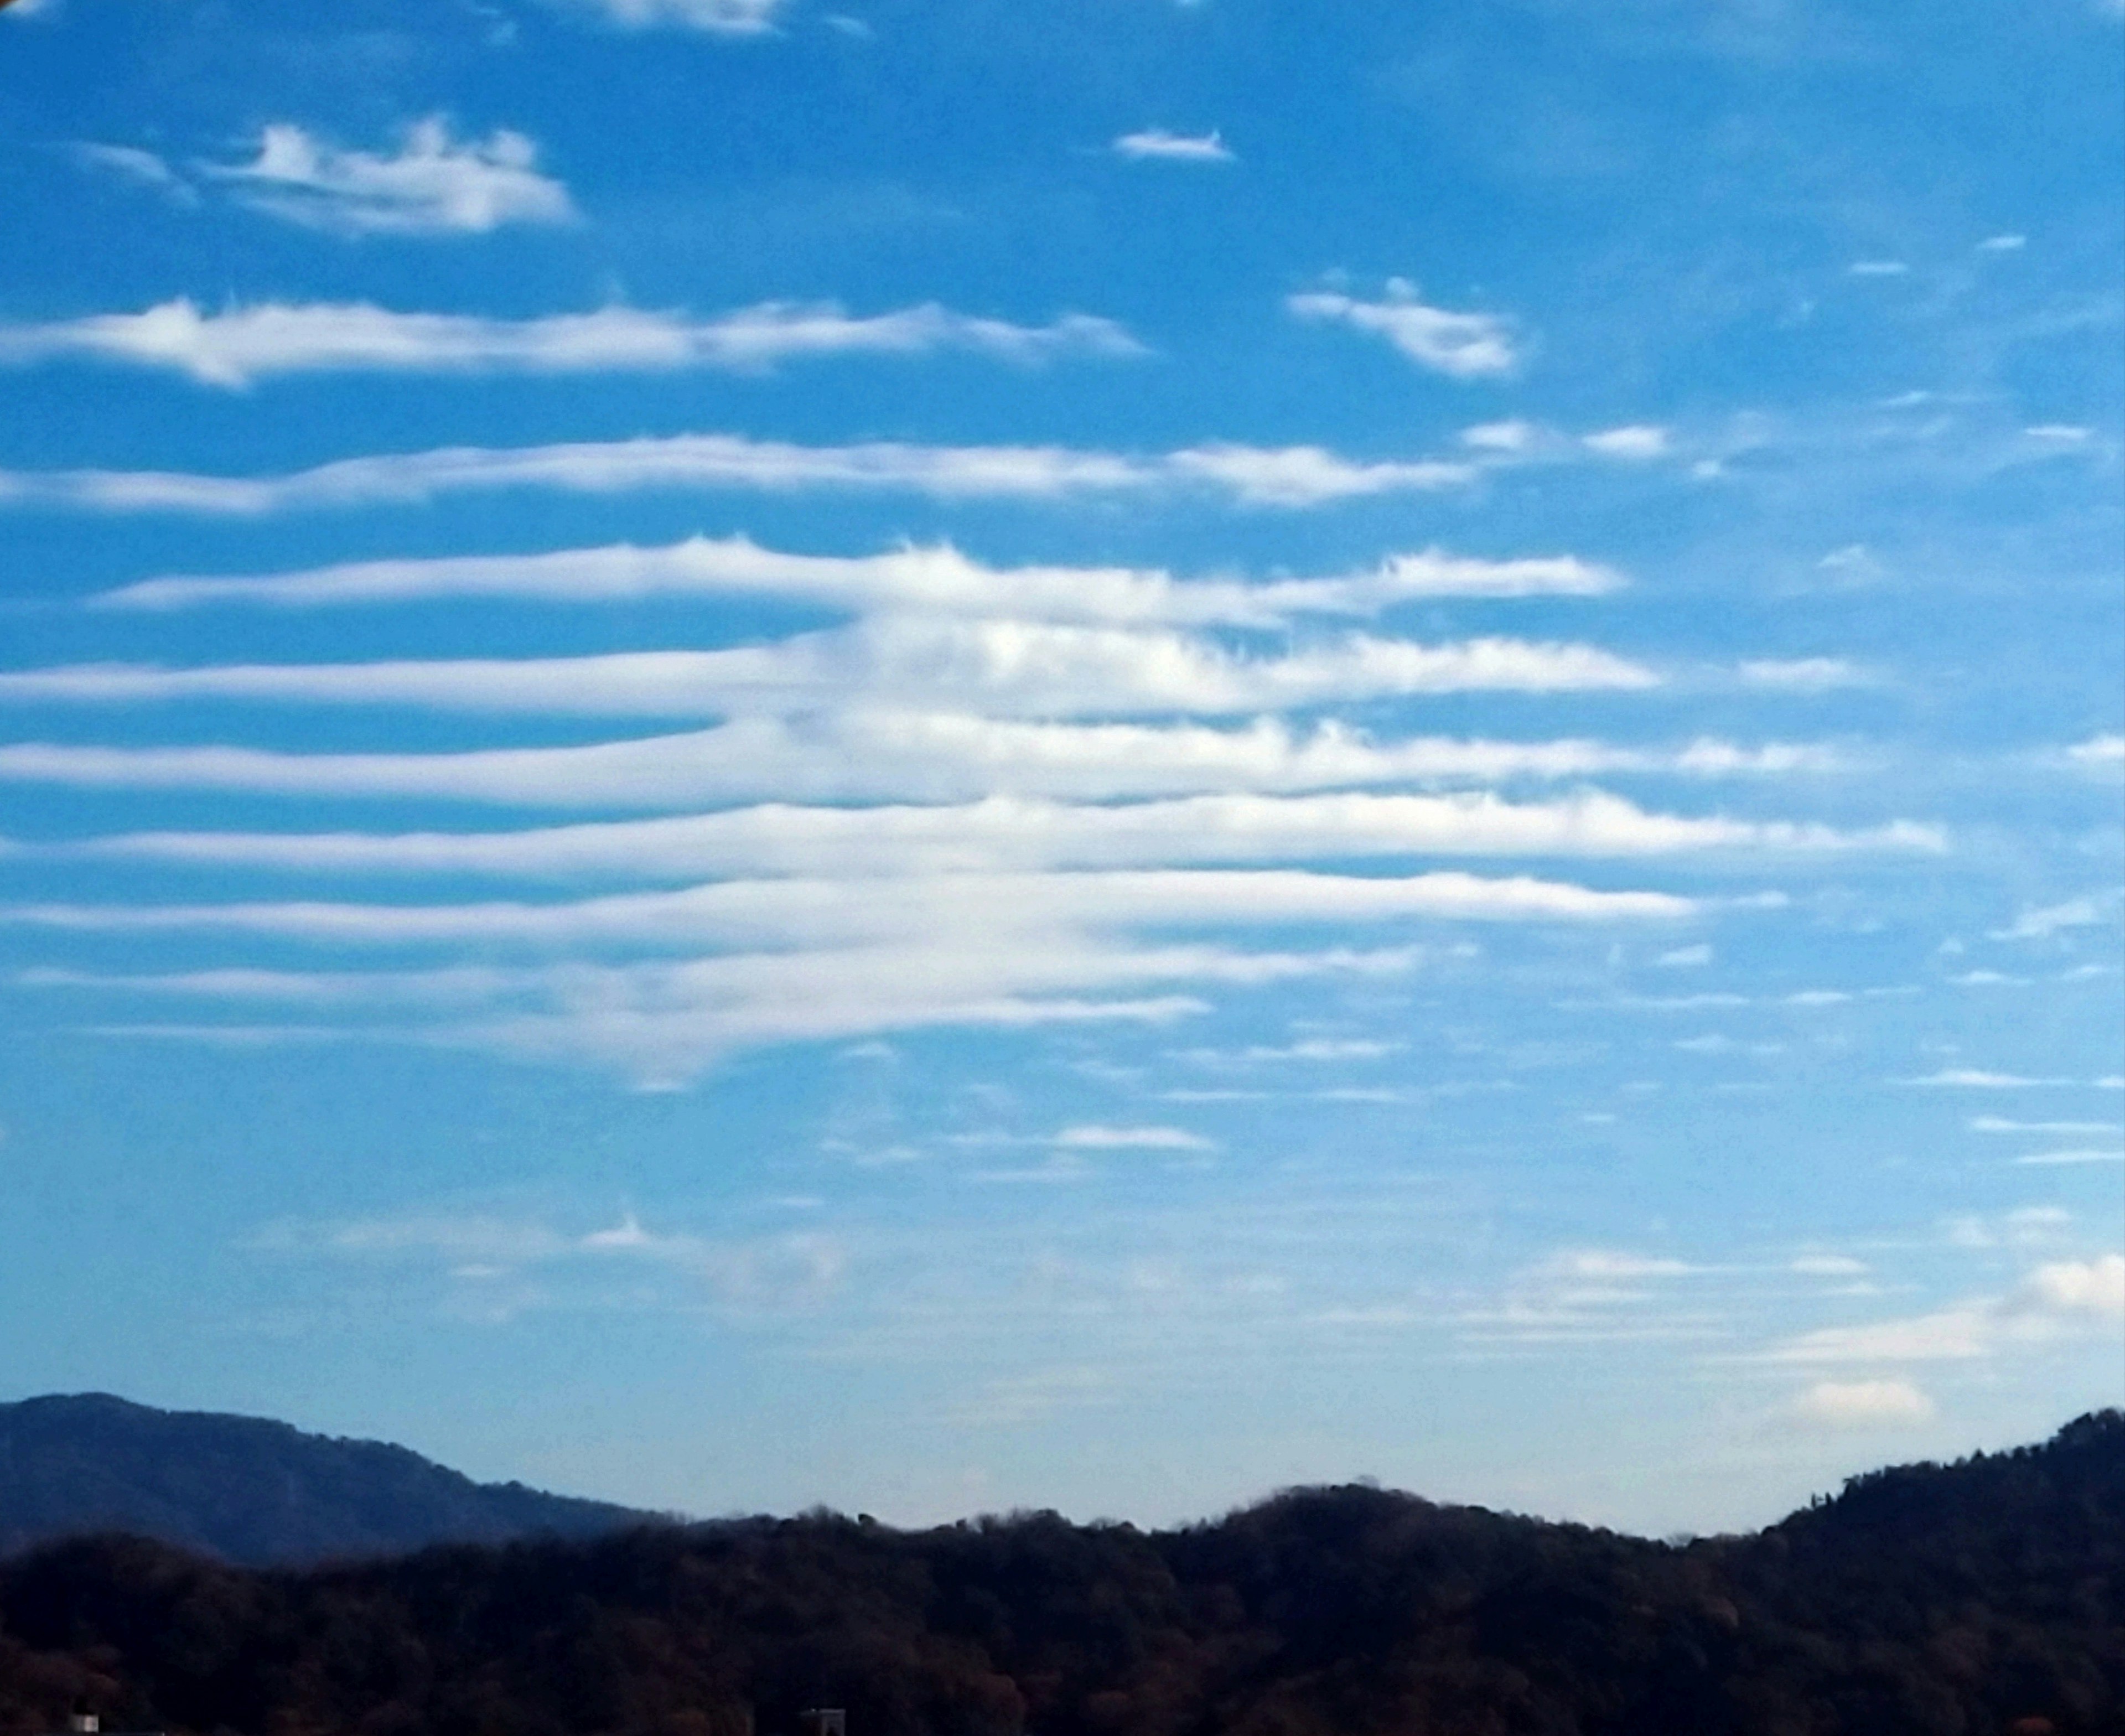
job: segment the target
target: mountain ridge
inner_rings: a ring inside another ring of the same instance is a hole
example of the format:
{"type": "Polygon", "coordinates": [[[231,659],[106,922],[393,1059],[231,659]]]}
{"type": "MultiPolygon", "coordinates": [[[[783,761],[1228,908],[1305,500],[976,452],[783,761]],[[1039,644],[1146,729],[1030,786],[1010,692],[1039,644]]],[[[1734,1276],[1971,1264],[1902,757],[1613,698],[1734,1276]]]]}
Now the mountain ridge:
{"type": "Polygon", "coordinates": [[[2125,1412],[2081,1417],[2039,1445],[1869,1473],[1759,1533],[1669,1543],[1429,1501],[1361,1484],[1300,1489],[1173,1531],[1023,1512],[910,1531],[826,1512],[631,1528],[594,1538],[441,1546],[398,1559],[250,1573],[130,1538],[76,1539],[0,1564],[0,1736],[47,1729],[68,1704],[181,1736],[787,1736],[805,1706],[845,1706],[852,1736],[2116,1736],[2125,1726],[2125,1412]]]}
{"type": "Polygon", "coordinates": [[[441,1542],[501,1543],[530,1535],[589,1537],[662,1517],[602,1502],[549,1493],[516,1483],[482,1484],[394,1443],[310,1433],[281,1421],[219,1413],[165,1410],[102,1393],[44,1395],[0,1405],[0,1557],[65,1537],[104,1531],[138,1536],[242,1566],[271,1566],[403,1554],[441,1542]]]}

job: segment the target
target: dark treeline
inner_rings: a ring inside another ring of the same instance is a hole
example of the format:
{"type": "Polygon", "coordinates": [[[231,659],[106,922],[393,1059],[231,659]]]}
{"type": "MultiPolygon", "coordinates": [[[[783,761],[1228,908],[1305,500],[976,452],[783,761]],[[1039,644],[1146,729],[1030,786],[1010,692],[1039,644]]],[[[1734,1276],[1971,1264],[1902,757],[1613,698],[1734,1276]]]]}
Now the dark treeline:
{"type": "Polygon", "coordinates": [[[601,1540],[439,1548],[398,1560],[299,1571],[244,1571],[125,1538],[70,1541],[0,1564],[0,1733],[52,1729],[78,1702],[102,1713],[106,1727],[269,1736],[356,1732],[380,1736],[776,1736],[809,1704],[845,1705],[855,1736],[2111,1736],[2125,1729],[2125,1414],[2103,1412],[2021,1451],[1873,1474],[1761,1534],[1671,1545],[1352,1487],[1293,1491],[1215,1522],[1164,1534],[1024,1514],[911,1533],[829,1515],[638,1529],[601,1540]]]}

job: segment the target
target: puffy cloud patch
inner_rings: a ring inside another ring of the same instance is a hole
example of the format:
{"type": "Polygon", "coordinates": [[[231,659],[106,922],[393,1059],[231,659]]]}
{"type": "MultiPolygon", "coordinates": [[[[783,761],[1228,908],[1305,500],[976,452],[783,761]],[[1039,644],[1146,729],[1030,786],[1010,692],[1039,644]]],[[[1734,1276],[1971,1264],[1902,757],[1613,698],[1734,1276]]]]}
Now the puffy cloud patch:
{"type": "Polygon", "coordinates": [[[1801,1423],[1831,1429],[1866,1429],[1915,1426],[1932,1421],[1936,1413],[1933,1401],[1917,1385],[1904,1380],[1878,1380],[1851,1382],[1825,1381],[1815,1384],[1797,1396],[1789,1407],[1790,1416],[1801,1423]]]}
{"type": "Polygon", "coordinates": [[[255,159],[243,164],[205,166],[202,173],[231,187],[238,201],[254,210],[302,226],[351,238],[483,234],[511,224],[554,224],[572,220],[575,211],[563,184],[538,172],[536,146],[524,134],[499,129],[483,139],[459,139],[446,119],[436,115],[408,127],[394,152],[369,152],[334,146],[294,123],[276,123],[263,129],[255,159]]]}

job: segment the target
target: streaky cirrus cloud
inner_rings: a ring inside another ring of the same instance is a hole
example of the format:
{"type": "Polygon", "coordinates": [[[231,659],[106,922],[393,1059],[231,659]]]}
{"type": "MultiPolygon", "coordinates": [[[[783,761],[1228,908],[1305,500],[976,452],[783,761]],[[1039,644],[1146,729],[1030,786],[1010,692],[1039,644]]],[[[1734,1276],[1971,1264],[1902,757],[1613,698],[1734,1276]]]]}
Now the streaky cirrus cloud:
{"type": "Polygon", "coordinates": [[[680,817],[484,833],[153,833],[99,838],[60,848],[64,854],[322,873],[487,875],[543,879],[681,879],[720,875],[871,874],[1245,863],[1404,856],[1637,856],[1715,851],[1939,850],[1939,833],[1905,822],[1867,831],[1649,813],[1618,796],[1586,790],[1557,802],[1516,804],[1486,791],[1449,795],[1200,795],[1133,803],[1069,804],[997,796],[949,806],[807,807],[780,803],[680,817]]]}
{"type": "Polygon", "coordinates": [[[656,597],[769,595],[857,609],[1121,624],[1277,627],[1303,616],[1373,616],[1398,603],[1424,599],[1604,596],[1624,583],[1614,568],[1568,555],[1487,560],[1433,550],[1390,555],[1373,568],[1338,577],[1246,581],[1221,578],[1178,578],[1161,569],[1044,566],[997,568],[973,559],[950,545],[907,546],[860,557],[801,554],[765,549],[747,537],[694,538],[657,548],[621,545],[521,554],[373,561],[260,576],[174,576],[140,581],[92,599],[98,608],[165,610],[222,603],[306,608],[459,598],[517,598],[550,602],[629,601],[656,597]]]}
{"type": "Polygon", "coordinates": [[[1585,740],[1522,742],[1422,737],[1381,742],[1332,719],[1303,729],[1274,718],[1235,727],[1128,722],[1070,724],[927,711],[840,711],[819,717],[738,719],[705,730],[567,747],[481,748],[453,752],[299,753],[233,746],[126,748],[65,743],[0,744],[0,780],[104,789],[219,790],[299,797],[395,796],[553,808],[673,809],[747,798],[966,800],[995,794],[1091,800],[1218,792],[1298,792],[1404,782],[1459,784],[1505,778],[1559,779],[1637,769],[1705,777],[1819,770],[1805,749],[1696,743],[1679,750],[1620,749],[1585,740]]]}
{"type": "Polygon", "coordinates": [[[1923,1361],[1981,1360],[2020,1345],[2033,1345],[2125,1317],[2125,1256],[2111,1252],[2088,1260],[2048,1262],[2030,1270],[2014,1290],[2004,1295],[1968,1299],[1925,1315],[1818,1329],[1798,1335],[1763,1355],[1761,1361],[1788,1365],[1862,1363],[1889,1366],[1923,1361]]]}
{"type": "Polygon", "coordinates": [[[447,118],[433,115],[406,128],[394,151],[371,152],[337,146],[293,122],[274,123],[262,129],[255,158],[245,163],[201,165],[202,175],[229,187],[238,202],[257,211],[308,228],[348,238],[485,234],[511,224],[557,224],[573,220],[576,210],[563,184],[538,172],[538,149],[525,134],[499,128],[484,139],[456,138],[447,118]]]}
{"type": "MultiPolygon", "coordinates": [[[[947,1026],[1020,1028],[1059,1023],[1172,1021],[1207,1010],[1197,989],[1256,990],[1313,976],[1402,974],[1422,963],[1421,946],[1354,947],[1346,937],[1358,926],[1490,922],[1604,926],[1689,920],[1699,907],[1669,893],[1604,890],[1523,875],[1494,879],[1446,871],[1392,880],[1293,870],[1166,870],[736,880],[563,902],[391,906],[313,902],[182,906],[57,905],[0,907],[0,922],[97,934],[201,933],[335,950],[480,949],[492,963],[349,972],[229,968],[125,979],[45,970],[19,982],[48,992],[125,992],[336,1010],[346,1034],[470,1047],[547,1063],[617,1068],[645,1085],[682,1085],[737,1049],[947,1026]],[[1188,933],[1328,929],[1339,942],[1322,950],[1251,951],[1188,933]]],[[[134,1034],[213,1041],[213,1024],[127,1027],[134,1034]]]]}
{"type": "Polygon", "coordinates": [[[721,881],[677,890],[624,893],[561,903],[506,902],[418,906],[300,902],[149,906],[43,903],[0,906],[0,921],[42,927],[110,932],[202,930],[277,936],[334,947],[480,942],[551,948],[863,945],[928,933],[941,920],[1007,932],[1077,928],[1112,932],[1147,927],[1331,923],[1416,918],[1454,922],[1676,922],[1697,913],[1693,899],[1661,892],[1604,890],[1523,875],[1493,879],[1444,870],[1404,877],[1373,877],[1265,869],[966,874],[849,881],[799,878],[721,881]]]}
{"type": "Polygon", "coordinates": [[[1923,1087],[1976,1089],[2019,1089],[2066,1086],[2079,1083],[2071,1078],[2024,1076],[1991,1070],[1966,1068],[1944,1068],[1929,1075],[1898,1079],[1891,1083],[1923,1087]]]}
{"type": "Polygon", "coordinates": [[[961,314],[932,302],[873,316],[851,317],[836,304],[764,303],[709,319],[622,307],[510,321],[472,315],[397,312],[366,303],[266,303],[208,313],[183,297],[134,314],[94,315],[45,324],[0,326],[0,362],[73,356],[172,370],[205,384],[241,389],[271,376],[309,372],[381,372],[447,374],[669,372],[704,368],[762,374],[789,360],[848,355],[913,356],[959,350],[1027,365],[1069,355],[1141,355],[1143,347],[1112,320],[1069,314],[1044,327],[961,314]]]}
{"type": "Polygon", "coordinates": [[[513,448],[458,447],[342,459],[294,473],[245,477],[162,471],[0,471],[0,507],[12,503],[103,512],[171,512],[244,518],[288,511],[417,503],[458,493],[514,488],[605,495],[655,488],[785,492],[823,489],[907,492],[946,500],[1015,498],[1049,502],[1086,495],[1134,494],[1208,488],[1249,506],[1304,509],[1364,496],[1455,488],[1477,479],[1476,465],[1435,460],[1353,460],[1316,446],[1268,448],[1223,442],[1147,455],[1053,446],[936,446],[887,441],[817,447],[716,432],[513,448]]]}
{"type": "Polygon", "coordinates": [[[771,33],[787,0],[546,0],[555,10],[600,15],[613,24],[628,29],[676,27],[733,38],[756,37],[771,33]]]}
{"type": "Polygon", "coordinates": [[[1804,694],[1872,685],[1876,677],[1847,659],[1826,657],[1798,658],[1745,660],[1739,667],[1740,678],[1750,686],[1804,694]]]}
{"type": "Polygon", "coordinates": [[[1336,290],[1311,291],[1287,297],[1286,309],[1302,320],[1342,323],[1383,339],[1407,359],[1432,370],[1463,380],[1510,375],[1523,360],[1510,322],[1497,314],[1452,312],[1424,304],[1413,284],[1399,279],[1390,280],[1385,300],[1365,302],[1336,290]]]}
{"type": "Polygon", "coordinates": [[[1215,129],[1204,134],[1176,134],[1162,128],[1152,127],[1116,137],[1110,146],[1115,153],[1133,160],[1152,160],[1212,164],[1233,163],[1235,156],[1215,129]]]}
{"type": "Polygon", "coordinates": [[[194,206],[199,202],[198,190],[177,172],[161,155],[142,148],[82,140],[69,148],[69,154],[76,163],[86,170],[158,194],[178,205],[194,206]]]}
{"type": "Polygon", "coordinates": [[[671,717],[785,714],[839,705],[967,707],[994,716],[1068,717],[1146,712],[1230,715],[1387,696],[1501,691],[1550,693],[1644,690],[1659,684],[1655,672],[1595,647],[1492,638],[1435,645],[1354,634],[1280,655],[1252,656],[1169,631],[998,620],[883,616],[759,646],[524,660],[406,660],[378,663],[237,666],[183,669],[111,664],[0,674],[0,700],[115,703],[214,697],[317,704],[393,705],[500,714],[671,717]]]}

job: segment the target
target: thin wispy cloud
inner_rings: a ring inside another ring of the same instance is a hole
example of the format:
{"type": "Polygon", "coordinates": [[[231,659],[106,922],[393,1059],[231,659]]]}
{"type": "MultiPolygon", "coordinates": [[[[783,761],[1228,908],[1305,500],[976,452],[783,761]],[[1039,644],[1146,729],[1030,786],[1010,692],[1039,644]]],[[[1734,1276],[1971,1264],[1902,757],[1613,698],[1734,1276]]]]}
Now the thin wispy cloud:
{"type": "MultiPolygon", "coordinates": [[[[675,818],[507,831],[383,834],[171,833],[120,835],[68,847],[72,855],[323,873],[488,875],[539,879],[677,879],[716,875],[992,871],[1039,867],[1133,866],[1426,856],[1650,856],[1708,851],[1922,851],[1939,847],[1924,828],[1907,825],[1863,833],[1650,813],[1619,797],[1580,792],[1560,802],[1511,804],[1487,791],[1455,795],[1201,795],[1125,804],[1075,804],[992,795],[971,804],[857,808],[771,804],[675,818]]],[[[1347,1045],[1262,1054],[1347,1053],[1347,1045]]]]}
{"type": "MultiPolygon", "coordinates": [[[[71,154],[78,164],[93,173],[161,195],[177,205],[187,206],[197,204],[200,195],[191,183],[176,172],[162,156],[144,149],[89,141],[71,146],[71,154]]],[[[22,0],[16,0],[18,10],[22,0]]]]}
{"type": "Polygon", "coordinates": [[[1656,672],[1594,646],[1491,639],[1433,645],[1359,634],[1279,656],[1241,656],[1198,638],[1167,632],[1010,621],[884,617],[762,646],[705,652],[665,651],[535,660],[422,661],[171,669],[108,665],[0,675],[0,700],[107,704],[224,697],[317,704],[412,705],[495,713],[671,717],[808,713],[834,703],[907,710],[926,703],[1002,716],[1069,717],[1151,711],[1227,716],[1391,696],[1483,691],[1565,692],[1645,690],[1660,684],[1656,672]]]}
{"type": "Polygon", "coordinates": [[[283,220],[346,238],[482,234],[510,224],[551,225],[572,221],[577,213],[563,184],[539,172],[537,146],[525,134],[500,128],[484,139],[459,139],[447,118],[435,115],[409,125],[393,150],[368,151],[337,145],[290,121],[268,125],[260,136],[256,155],[247,163],[200,165],[200,175],[228,188],[240,205],[283,220]]]}
{"type": "Polygon", "coordinates": [[[1906,1380],[1878,1380],[1851,1382],[1825,1381],[1811,1385],[1790,1403],[1790,1413],[1796,1421],[1811,1426],[1835,1429],[1873,1429],[1909,1427],[1930,1422],[1938,1413],[1934,1401],[1915,1385],[1906,1380]]]}
{"type": "Polygon", "coordinates": [[[931,303],[879,315],[852,317],[835,304],[764,304],[708,320],[620,307],[521,320],[391,311],[370,304],[263,304],[210,313],[183,298],[132,314],[105,314],[41,325],[0,326],[0,362],[75,357],[177,370],[204,384],[241,389],[267,378],[304,372],[550,375],[676,372],[702,368],[760,375],[791,360],[841,356],[917,356],[958,350],[1026,365],[1070,356],[1124,356],[1143,354],[1142,347],[1114,322],[1072,314],[1043,327],[967,316],[931,303]]]}
{"type": "MultiPolygon", "coordinates": [[[[648,1085],[684,1082],[742,1049],[952,1026],[1018,1028],[1053,1022],[1168,1021],[1204,1010],[1199,991],[1241,992],[1322,974],[1374,975],[1410,969],[1406,950],[1252,950],[1229,944],[1153,939],[1180,925],[1238,931],[1425,922],[1600,925],[1684,922],[1695,907],[1667,894],[1595,890],[1565,882],[1442,872],[1389,880],[1290,871],[1165,871],[723,881],[672,892],[633,893],[558,904],[497,903],[418,907],[309,903],[148,907],[53,905],[0,908],[0,922],[87,933],[198,932],[262,937],[334,951],[478,946],[526,960],[469,974],[451,967],[346,973],[243,970],[130,979],[134,991],[198,999],[385,1009],[398,1020],[419,1013],[427,1040],[554,1061],[615,1067],[648,1085]]],[[[35,984],[54,993],[95,985],[48,977],[35,984]]]]}
{"type": "Polygon", "coordinates": [[[1390,280],[1385,300],[1364,302],[1338,291],[1326,290],[1293,295],[1286,300],[1288,311],[1302,321],[1341,323],[1383,339],[1406,358],[1429,370],[1463,380],[1511,375],[1523,359],[1510,321],[1495,314],[1454,312],[1425,304],[1414,285],[1400,279],[1390,280]]]}
{"type": "Polygon", "coordinates": [[[1745,660],[1739,667],[1740,677],[1750,686],[1804,693],[1819,693],[1837,689],[1871,685],[1874,677],[1848,659],[1823,657],[1798,658],[1745,660]]]}
{"type": "Polygon", "coordinates": [[[501,804],[540,809],[673,809],[737,799],[959,800],[996,794],[1092,800],[1213,791],[1287,793],[1412,782],[1462,784],[1505,778],[1565,779],[1624,770],[1691,771],[1690,749],[1665,754],[1582,741],[1520,742],[1429,738],[1378,741],[1332,722],[1306,729],[1269,718],[1235,726],[1121,722],[1067,724],[947,713],[839,711],[819,718],[746,718],[700,731],[572,746],[369,753],[302,752],[235,746],[182,747],[17,743],[0,745],[0,779],[84,788],[219,791],[332,799],[382,796],[501,804]]]}
{"type": "Polygon", "coordinates": [[[655,548],[624,544],[525,554],[373,561],[264,576],[177,576],[140,581],[92,599],[96,607],[160,611],[233,604],[285,609],[327,608],[466,597],[605,604],[663,597],[778,597],[857,610],[1118,625],[1280,628],[1309,616],[1373,616],[1397,604],[1428,600],[1604,596],[1625,583],[1614,569],[1569,555],[1486,560],[1434,550],[1390,555],[1369,569],[1320,578],[1178,578],[1163,569],[1069,566],[995,568],[945,545],[909,546],[860,557],[798,554],[764,548],[747,537],[695,538],[655,548]]]}
{"type": "Polygon", "coordinates": [[[1131,160],[1165,161],[1201,164],[1228,163],[1237,159],[1216,130],[1198,135],[1178,134],[1155,126],[1116,137],[1110,147],[1116,153],[1131,160]]]}
{"type": "Polygon", "coordinates": [[[2090,1260],[2049,1262],[2031,1269],[2014,1290],[2004,1296],[1973,1298],[1926,1314],[1816,1330],[1796,1336],[1765,1354],[1762,1360],[1777,1364],[1872,1364],[1878,1366],[1983,1360],[2079,1332],[2109,1329],[2104,1323],[2125,1319],[2125,1255],[2105,1253],[2090,1260]]]}
{"type": "Polygon", "coordinates": [[[624,29],[679,28],[731,38],[758,37],[772,32],[787,0],[546,0],[555,10],[601,18],[624,29]]]}
{"type": "Polygon", "coordinates": [[[1199,488],[1254,507],[1300,510],[1368,496],[1457,489],[1477,479],[1472,465],[1433,460],[1356,460],[1313,446],[1270,448],[1222,443],[1147,456],[1055,446],[935,446],[893,442],[809,446],[730,434],[695,434],[519,448],[459,448],[340,460],[291,474],[248,477],[152,471],[0,471],[0,507],[15,502],[107,513],[171,512],[244,518],[282,512],[413,503],[455,494],[515,488],[600,496],[647,489],[900,491],[947,500],[1002,499],[1056,500],[1082,496],[1155,494],[1199,488]]]}

